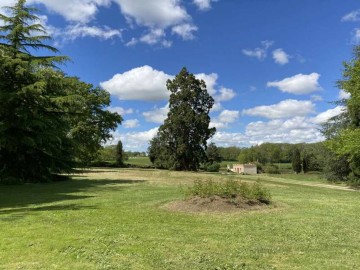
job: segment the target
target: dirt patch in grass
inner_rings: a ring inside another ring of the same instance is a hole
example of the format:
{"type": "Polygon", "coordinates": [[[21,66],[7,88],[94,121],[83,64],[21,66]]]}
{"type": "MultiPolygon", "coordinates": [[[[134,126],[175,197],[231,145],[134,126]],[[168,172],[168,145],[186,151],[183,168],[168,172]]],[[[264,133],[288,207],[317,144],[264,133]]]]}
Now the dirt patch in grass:
{"type": "Polygon", "coordinates": [[[255,200],[249,200],[239,197],[231,198],[231,199],[218,196],[214,196],[203,198],[199,196],[195,196],[185,200],[172,202],[166,205],[165,208],[172,211],[189,212],[220,212],[224,213],[244,211],[261,210],[270,208],[269,204],[255,200]]]}

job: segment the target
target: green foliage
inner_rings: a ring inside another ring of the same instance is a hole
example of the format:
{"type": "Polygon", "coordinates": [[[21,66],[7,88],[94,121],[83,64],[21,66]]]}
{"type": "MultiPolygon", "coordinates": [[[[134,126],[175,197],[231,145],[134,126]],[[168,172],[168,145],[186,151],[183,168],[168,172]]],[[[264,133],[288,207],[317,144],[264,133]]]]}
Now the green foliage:
{"type": "Polygon", "coordinates": [[[257,200],[261,202],[269,204],[271,197],[270,192],[266,189],[258,182],[251,184],[244,182],[239,181],[235,181],[231,179],[226,179],[228,180],[222,182],[210,180],[205,181],[201,180],[195,180],[193,185],[186,190],[186,194],[189,196],[199,196],[205,198],[214,196],[218,196],[229,199],[234,198],[238,196],[245,199],[252,200],[257,200]]]}
{"type": "Polygon", "coordinates": [[[160,127],[157,136],[151,140],[149,150],[148,150],[150,159],[156,167],[173,169],[178,170],[197,170],[202,162],[206,162],[206,149],[207,141],[215,132],[215,128],[209,128],[210,119],[209,113],[214,103],[214,99],[207,92],[204,80],[199,80],[192,74],[183,68],[177,76],[172,80],[167,80],[167,89],[171,92],[169,102],[169,110],[168,117],[160,127]]]}
{"type": "Polygon", "coordinates": [[[238,157],[241,151],[241,149],[237,147],[233,146],[231,147],[218,147],[219,153],[220,151],[220,155],[222,159],[222,160],[231,161],[237,161],[238,159],[238,157]]]}
{"type": "Polygon", "coordinates": [[[125,164],[123,162],[124,156],[124,154],[122,142],[119,140],[116,146],[116,162],[117,166],[121,167],[125,164]]]}
{"type": "MultiPolygon", "coordinates": [[[[323,132],[329,140],[325,144],[330,150],[337,154],[340,159],[346,158],[348,161],[352,179],[360,178],[360,97],[360,46],[356,46],[354,50],[354,58],[349,62],[344,63],[343,79],[338,81],[338,87],[346,93],[350,94],[349,98],[340,102],[346,106],[346,111],[336,118],[331,119],[324,127],[323,132]]],[[[339,180],[343,180],[342,176],[339,180]]]]}
{"type": "Polygon", "coordinates": [[[100,89],[93,89],[92,86],[81,82],[76,78],[67,77],[57,69],[54,69],[55,64],[65,61],[67,57],[57,56],[37,56],[30,53],[39,49],[46,50],[56,53],[57,49],[43,43],[51,38],[46,34],[42,25],[38,24],[39,18],[33,14],[35,9],[25,7],[25,1],[19,0],[15,6],[9,8],[10,16],[0,15],[0,75],[0,182],[42,182],[49,181],[53,174],[71,171],[76,159],[81,160],[88,160],[100,147],[100,143],[111,137],[109,131],[117,126],[121,119],[119,115],[113,114],[103,109],[110,103],[109,94],[100,89]],[[40,32],[44,35],[34,35],[40,32]]]}
{"type": "Polygon", "coordinates": [[[210,172],[219,172],[221,166],[220,163],[214,162],[212,163],[205,163],[203,168],[204,168],[205,171],[210,172]]]}
{"type": "Polygon", "coordinates": [[[280,174],[280,171],[278,166],[273,164],[268,164],[270,165],[264,165],[262,168],[263,172],[270,174],[280,174]]]}
{"type": "Polygon", "coordinates": [[[292,162],[292,167],[294,172],[296,173],[300,173],[302,169],[302,164],[300,150],[297,148],[296,147],[293,151],[292,162]]]}
{"type": "Polygon", "coordinates": [[[220,152],[217,146],[212,141],[207,147],[206,152],[207,162],[211,164],[215,163],[213,162],[220,163],[221,163],[222,159],[220,152]]]}

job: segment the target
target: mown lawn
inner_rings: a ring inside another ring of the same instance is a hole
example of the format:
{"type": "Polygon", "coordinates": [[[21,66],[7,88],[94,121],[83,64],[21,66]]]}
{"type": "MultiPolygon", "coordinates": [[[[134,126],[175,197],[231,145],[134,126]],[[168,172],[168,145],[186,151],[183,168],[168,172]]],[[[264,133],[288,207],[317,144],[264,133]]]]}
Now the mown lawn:
{"type": "Polygon", "coordinates": [[[253,177],[234,175],[183,173],[154,170],[117,169],[92,170],[76,177],[71,181],[48,184],[13,186],[0,186],[0,269],[360,269],[360,261],[359,192],[336,190],[320,187],[303,186],[300,181],[278,182],[267,175],[253,177]],[[196,179],[226,179],[227,177],[250,180],[260,180],[270,189],[275,205],[267,210],[227,214],[217,213],[204,213],[200,214],[173,212],[166,209],[166,203],[183,198],[181,189],[196,179]]]}

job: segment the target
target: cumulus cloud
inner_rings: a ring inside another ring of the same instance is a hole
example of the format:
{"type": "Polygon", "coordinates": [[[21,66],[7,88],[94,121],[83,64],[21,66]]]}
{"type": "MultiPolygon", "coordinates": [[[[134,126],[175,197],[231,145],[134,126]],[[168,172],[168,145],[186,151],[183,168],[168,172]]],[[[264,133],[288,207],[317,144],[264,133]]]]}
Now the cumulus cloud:
{"type": "Polygon", "coordinates": [[[279,48],[280,49],[277,49],[272,52],[273,58],[275,62],[276,63],[280,65],[284,65],[288,63],[289,63],[290,54],[289,56],[283,49],[279,48]]]}
{"type": "Polygon", "coordinates": [[[315,102],[320,101],[324,100],[323,99],[320,95],[311,95],[311,101],[315,102]]]}
{"type": "Polygon", "coordinates": [[[210,126],[210,127],[214,127],[218,129],[221,129],[228,128],[229,124],[236,122],[239,117],[240,114],[239,111],[231,110],[223,110],[219,115],[219,116],[211,121],[210,126]]]}
{"type": "Polygon", "coordinates": [[[358,44],[359,42],[360,44],[360,28],[356,28],[352,33],[353,37],[352,38],[354,43],[358,44]]]}
{"type": "Polygon", "coordinates": [[[345,99],[349,99],[351,95],[349,95],[351,94],[344,91],[345,90],[340,90],[338,96],[338,98],[342,100],[345,99]]]}
{"type": "Polygon", "coordinates": [[[74,25],[67,25],[64,29],[55,27],[48,25],[45,26],[48,33],[50,35],[55,39],[59,41],[56,42],[64,43],[75,40],[79,38],[83,38],[87,37],[98,38],[104,40],[115,38],[115,37],[120,38],[121,36],[121,30],[116,29],[112,29],[106,26],[102,27],[84,25],[80,24],[76,24],[74,25]]]}
{"type": "Polygon", "coordinates": [[[252,108],[243,110],[243,114],[253,116],[258,116],[267,118],[272,119],[285,118],[289,118],[297,116],[305,116],[313,112],[315,105],[310,101],[301,101],[290,99],[284,100],[276,104],[265,106],[259,106],[252,108]]]}
{"type": "Polygon", "coordinates": [[[214,2],[218,0],[193,0],[193,3],[197,6],[199,10],[207,10],[211,8],[211,2],[214,2]]]}
{"type": "Polygon", "coordinates": [[[139,150],[143,151],[147,149],[149,145],[149,141],[155,136],[158,130],[157,126],[156,128],[151,129],[146,131],[134,132],[126,132],[126,133],[115,131],[117,132],[113,132],[113,138],[112,140],[107,143],[109,144],[115,144],[120,140],[122,141],[124,149],[129,150],[139,150]]]}
{"type": "Polygon", "coordinates": [[[139,125],[139,120],[137,119],[131,119],[127,120],[122,123],[123,127],[127,129],[132,128],[138,127],[139,125]]]}
{"type": "Polygon", "coordinates": [[[234,98],[236,95],[235,91],[231,89],[223,87],[221,87],[219,91],[219,94],[215,95],[214,98],[216,102],[228,101],[234,98]]]}
{"type": "Polygon", "coordinates": [[[135,0],[113,0],[118,3],[120,7],[122,12],[129,22],[134,23],[141,26],[146,26],[150,28],[159,28],[164,29],[168,27],[180,24],[191,19],[190,15],[187,12],[184,7],[181,6],[181,2],[177,0],[159,0],[155,1],[141,0],[133,1],[135,0]]]}
{"type": "Polygon", "coordinates": [[[86,23],[90,22],[94,18],[100,7],[105,7],[110,6],[111,0],[64,0],[60,1],[56,0],[28,0],[27,4],[31,5],[32,4],[43,4],[47,9],[60,15],[69,21],[82,23],[86,23]]]}
{"type": "Polygon", "coordinates": [[[344,22],[349,21],[353,22],[360,21],[360,9],[356,10],[355,10],[343,16],[341,20],[342,21],[344,22]]]}
{"type": "Polygon", "coordinates": [[[306,118],[302,117],[295,117],[290,119],[279,119],[273,120],[266,122],[261,121],[253,122],[248,125],[246,129],[245,135],[249,140],[250,144],[260,144],[266,142],[281,143],[279,142],[295,143],[308,142],[308,143],[321,141],[323,138],[319,130],[317,125],[308,122],[306,118]]]}
{"type": "Polygon", "coordinates": [[[145,112],[142,114],[147,122],[157,123],[159,124],[163,124],[164,121],[167,117],[167,115],[169,111],[169,104],[168,104],[161,108],[156,108],[155,106],[154,110],[145,112]]]}
{"type": "Polygon", "coordinates": [[[316,124],[322,124],[326,122],[331,118],[336,116],[342,113],[346,110],[346,107],[342,106],[338,106],[336,107],[328,110],[324,112],[320,113],[316,116],[310,119],[310,121],[316,124]]]}
{"type": "MultiPolygon", "coordinates": [[[[64,0],[60,1],[56,0],[27,0],[28,5],[39,4],[44,6],[50,11],[60,15],[70,22],[72,28],[77,25],[77,30],[90,36],[100,36],[103,38],[108,35],[117,36],[118,32],[110,32],[102,26],[96,27],[99,29],[83,29],[86,28],[95,28],[87,25],[95,20],[100,8],[108,7],[113,3],[117,4],[121,13],[126,19],[131,28],[138,27],[143,27],[147,29],[147,33],[140,37],[133,37],[126,45],[134,45],[140,42],[152,45],[159,44],[164,47],[169,47],[173,44],[166,37],[166,30],[171,29],[173,34],[178,35],[185,40],[189,40],[194,38],[194,33],[198,29],[192,22],[192,17],[190,16],[180,0],[158,0],[154,1],[142,0],[132,1],[134,0],[64,0]],[[98,34],[99,30],[101,30],[102,34],[98,34]],[[80,31],[80,24],[82,29],[80,31]]],[[[210,1],[200,0],[195,0],[199,8],[206,8],[210,5],[210,1]]],[[[4,5],[14,5],[17,0],[3,0],[4,5]]]]}
{"type": "Polygon", "coordinates": [[[261,61],[262,60],[264,60],[267,56],[267,52],[270,46],[271,48],[272,44],[275,42],[266,40],[261,42],[262,46],[254,49],[243,49],[242,52],[247,56],[256,58],[261,61]]]}
{"type": "Polygon", "coordinates": [[[100,86],[109,91],[112,95],[116,96],[121,100],[143,100],[150,101],[163,100],[169,98],[169,92],[166,87],[166,81],[174,77],[169,75],[161,71],[156,70],[149,66],[145,65],[125,72],[121,74],[117,74],[113,76],[110,80],[100,83],[100,86]]]}
{"type": "Polygon", "coordinates": [[[319,82],[320,74],[316,73],[312,73],[308,75],[304,74],[298,74],[294,76],[278,81],[269,82],[267,83],[267,87],[275,87],[279,89],[280,91],[295,94],[308,94],[321,89],[319,82]]]}
{"type": "Polygon", "coordinates": [[[185,40],[190,40],[195,38],[194,34],[192,33],[198,30],[198,27],[194,25],[187,23],[185,24],[177,25],[172,28],[172,33],[176,34],[183,38],[185,40]]]}
{"type": "MultiPolygon", "coordinates": [[[[166,82],[168,79],[172,79],[176,76],[167,74],[162,71],[156,70],[149,66],[144,66],[132,69],[123,73],[114,75],[111,79],[100,83],[100,86],[109,91],[112,95],[116,96],[121,100],[144,100],[148,101],[167,100],[169,96],[169,92],[166,87],[166,82]]],[[[218,76],[216,73],[207,74],[202,73],[194,75],[198,79],[202,79],[206,84],[208,93],[213,96],[218,104],[221,101],[227,101],[233,98],[236,94],[234,90],[220,86],[220,89],[217,84],[218,76]]]]}
{"type": "Polygon", "coordinates": [[[117,106],[115,107],[108,107],[107,110],[114,113],[115,112],[122,116],[128,114],[132,114],[134,112],[133,109],[129,108],[130,109],[126,109],[122,107],[117,106]]]}

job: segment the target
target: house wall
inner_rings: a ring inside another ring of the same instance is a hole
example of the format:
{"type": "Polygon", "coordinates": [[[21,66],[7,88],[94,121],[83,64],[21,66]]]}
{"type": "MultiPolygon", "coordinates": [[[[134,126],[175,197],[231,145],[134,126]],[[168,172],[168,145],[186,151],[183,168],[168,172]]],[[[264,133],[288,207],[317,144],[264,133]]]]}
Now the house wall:
{"type": "Polygon", "coordinates": [[[248,164],[234,164],[232,169],[230,170],[236,173],[253,174],[257,174],[257,169],[256,165],[248,164]]]}

